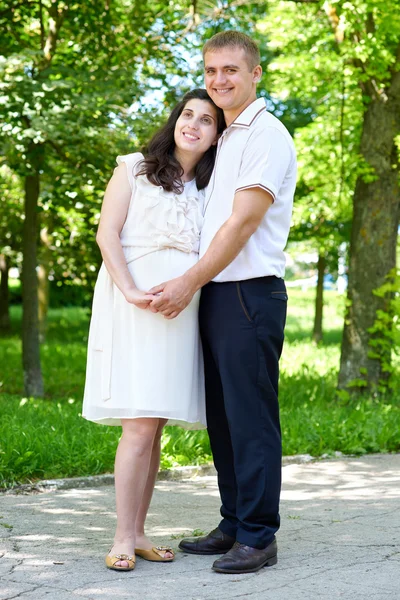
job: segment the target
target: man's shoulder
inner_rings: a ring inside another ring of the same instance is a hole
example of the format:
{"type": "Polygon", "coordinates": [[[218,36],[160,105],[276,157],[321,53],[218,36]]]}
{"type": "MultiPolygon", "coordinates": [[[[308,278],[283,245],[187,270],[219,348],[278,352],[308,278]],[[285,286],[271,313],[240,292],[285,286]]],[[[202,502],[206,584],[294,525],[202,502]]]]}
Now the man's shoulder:
{"type": "Polygon", "coordinates": [[[293,139],[291,135],[283,123],[271,113],[265,110],[258,117],[251,126],[250,133],[247,143],[251,145],[262,146],[264,147],[267,140],[270,144],[288,148],[291,155],[296,155],[295,147],[293,139]]]}
{"type": "Polygon", "coordinates": [[[253,125],[254,130],[262,130],[269,129],[272,134],[275,130],[278,134],[282,134],[288,139],[293,140],[291,135],[283,123],[276,117],[271,113],[266,110],[264,110],[255,121],[253,125]]]}

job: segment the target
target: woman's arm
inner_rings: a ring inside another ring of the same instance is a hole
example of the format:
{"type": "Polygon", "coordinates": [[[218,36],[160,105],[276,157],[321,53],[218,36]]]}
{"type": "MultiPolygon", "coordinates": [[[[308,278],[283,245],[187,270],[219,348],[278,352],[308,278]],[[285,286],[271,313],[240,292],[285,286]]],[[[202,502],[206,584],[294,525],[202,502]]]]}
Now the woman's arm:
{"type": "Polygon", "coordinates": [[[127,215],[132,191],[128,180],[126,163],[122,163],[115,169],[106,189],[101,211],[100,221],[96,238],[107,270],[117,286],[124,295],[127,301],[144,308],[156,297],[151,294],[147,294],[137,289],[127,266],[120,239],[120,234],[124,225],[127,215]]]}

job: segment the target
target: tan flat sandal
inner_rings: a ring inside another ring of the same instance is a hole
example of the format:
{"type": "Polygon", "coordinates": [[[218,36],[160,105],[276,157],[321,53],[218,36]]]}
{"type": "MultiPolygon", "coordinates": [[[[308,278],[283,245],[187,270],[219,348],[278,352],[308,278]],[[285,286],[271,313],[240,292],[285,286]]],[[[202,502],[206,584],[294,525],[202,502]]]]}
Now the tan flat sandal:
{"type": "Polygon", "coordinates": [[[153,547],[152,549],[148,550],[141,549],[135,548],[135,554],[146,560],[153,562],[171,562],[175,559],[175,555],[172,548],[159,546],[160,547],[153,547]],[[172,557],[165,558],[165,553],[168,552],[172,554],[172,557]]]}
{"type": "Polygon", "coordinates": [[[135,567],[135,555],[120,554],[118,555],[110,555],[108,554],[105,558],[105,563],[107,568],[118,571],[132,571],[135,567]],[[115,564],[120,561],[124,561],[128,562],[128,567],[117,565],[115,564]]]}

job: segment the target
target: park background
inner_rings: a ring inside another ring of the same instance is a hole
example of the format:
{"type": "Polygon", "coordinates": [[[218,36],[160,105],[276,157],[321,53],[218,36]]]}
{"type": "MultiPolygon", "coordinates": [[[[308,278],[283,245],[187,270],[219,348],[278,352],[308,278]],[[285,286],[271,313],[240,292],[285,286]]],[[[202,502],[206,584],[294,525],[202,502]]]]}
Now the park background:
{"type": "MultiPolygon", "coordinates": [[[[294,137],[299,159],[299,176],[289,245],[287,277],[289,296],[287,333],[282,362],[280,394],[284,454],[325,455],[399,451],[400,445],[400,280],[398,267],[400,119],[400,0],[364,0],[204,1],[90,0],[86,2],[53,0],[0,0],[0,483],[0,488],[49,477],[89,475],[111,471],[121,428],[97,426],[80,418],[92,292],[101,259],[95,237],[103,193],[118,155],[140,150],[166,117],[171,106],[193,87],[203,87],[201,48],[205,40],[218,31],[233,29],[250,34],[259,44],[264,75],[258,89],[269,110],[283,122],[294,137]]],[[[166,427],[163,439],[162,467],[211,461],[207,434],[166,427]]]]}

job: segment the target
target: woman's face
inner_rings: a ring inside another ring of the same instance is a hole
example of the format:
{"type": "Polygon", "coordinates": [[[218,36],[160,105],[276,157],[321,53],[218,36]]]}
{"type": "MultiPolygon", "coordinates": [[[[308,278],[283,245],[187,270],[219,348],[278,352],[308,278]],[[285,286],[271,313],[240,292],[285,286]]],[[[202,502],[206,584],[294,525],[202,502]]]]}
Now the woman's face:
{"type": "Polygon", "coordinates": [[[181,152],[188,152],[197,154],[201,157],[212,145],[217,143],[217,114],[216,109],[209,101],[198,99],[191,99],[186,104],[182,112],[175,125],[174,138],[176,146],[181,152]]]}

